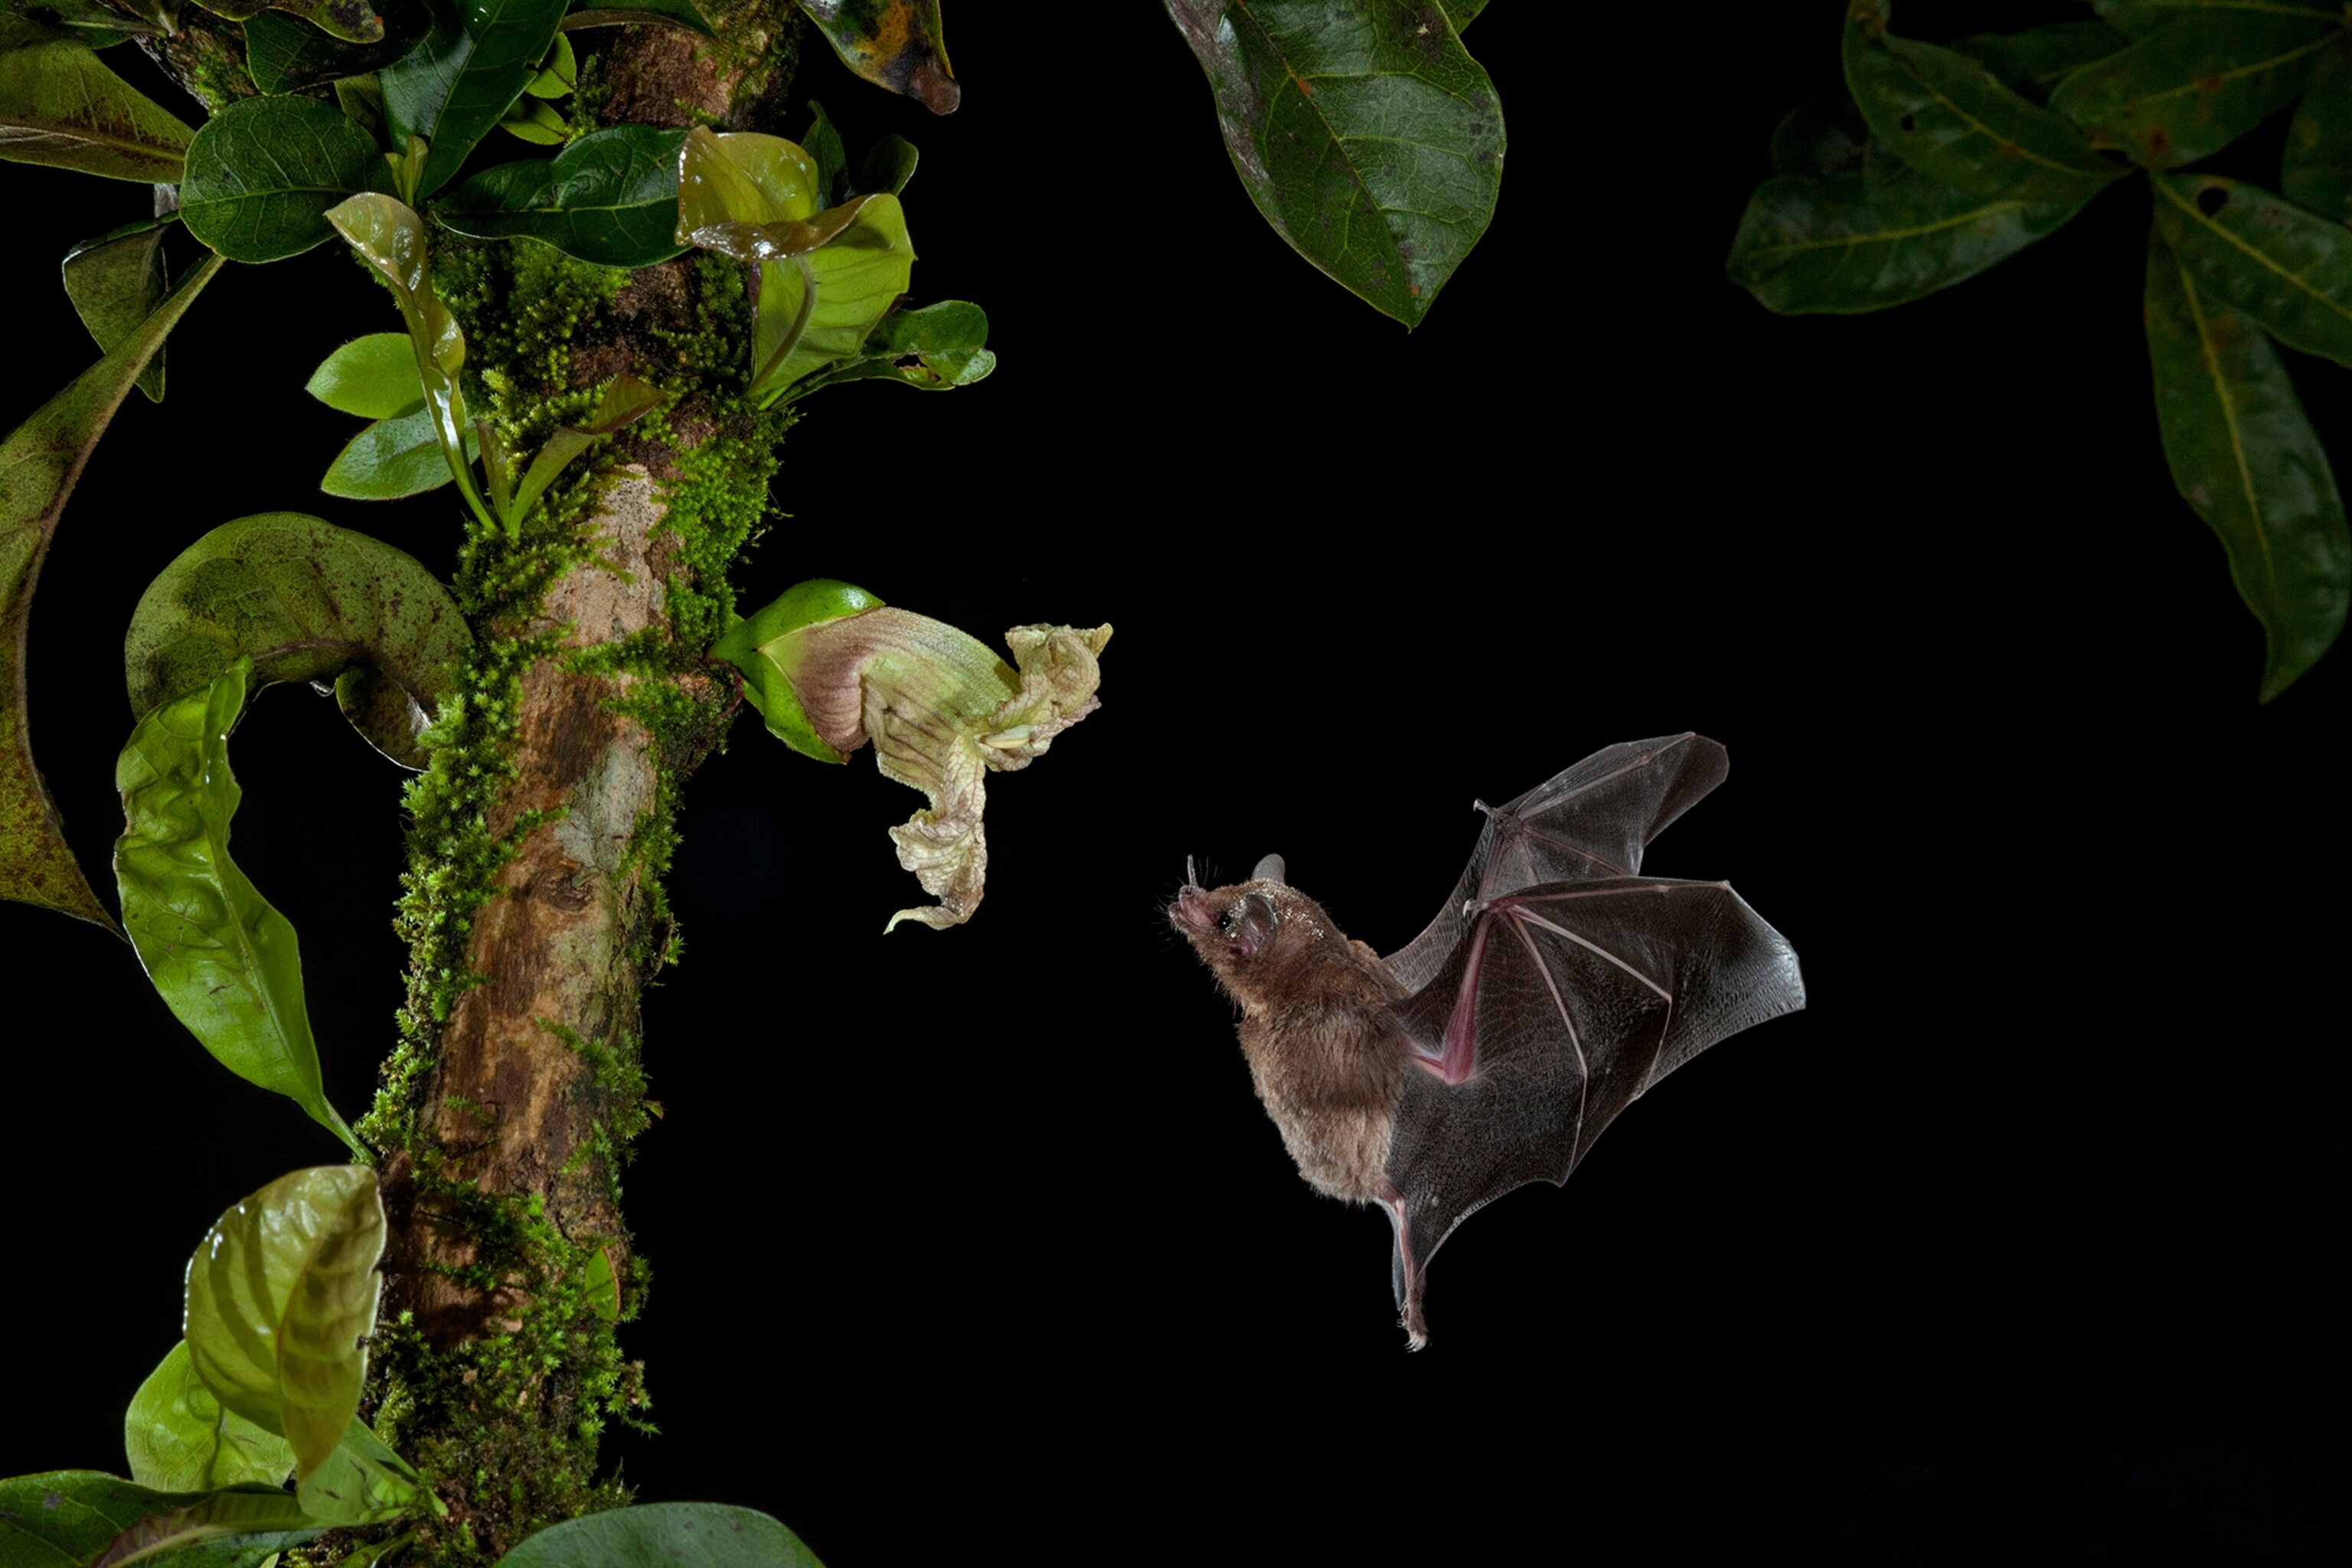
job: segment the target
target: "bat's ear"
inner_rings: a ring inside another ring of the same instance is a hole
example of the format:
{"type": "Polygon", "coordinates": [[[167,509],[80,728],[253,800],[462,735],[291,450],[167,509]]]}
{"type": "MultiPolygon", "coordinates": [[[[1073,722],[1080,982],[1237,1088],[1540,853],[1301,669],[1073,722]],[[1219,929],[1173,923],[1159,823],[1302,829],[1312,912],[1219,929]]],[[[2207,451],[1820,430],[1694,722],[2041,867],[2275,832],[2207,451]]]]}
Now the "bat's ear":
{"type": "Polygon", "coordinates": [[[1258,862],[1252,874],[1252,880],[1269,880],[1280,883],[1284,882],[1286,867],[1283,858],[1277,855],[1268,855],[1258,862]]]}

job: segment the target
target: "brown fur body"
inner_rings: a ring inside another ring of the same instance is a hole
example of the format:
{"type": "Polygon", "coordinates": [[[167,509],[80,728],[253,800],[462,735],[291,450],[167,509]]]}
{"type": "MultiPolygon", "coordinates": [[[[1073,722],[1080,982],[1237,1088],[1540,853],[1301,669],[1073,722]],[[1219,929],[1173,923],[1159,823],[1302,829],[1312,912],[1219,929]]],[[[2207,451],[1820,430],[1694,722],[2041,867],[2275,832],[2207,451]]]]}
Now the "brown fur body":
{"type": "Polygon", "coordinates": [[[1187,885],[1168,913],[1240,1009],[1239,1038],[1258,1093],[1306,1181],[1326,1195],[1354,1203],[1381,1199],[1409,1050],[1387,1006],[1403,992],[1382,960],[1363,943],[1347,939],[1316,901],[1277,879],[1265,878],[1213,890],[1187,885]]]}

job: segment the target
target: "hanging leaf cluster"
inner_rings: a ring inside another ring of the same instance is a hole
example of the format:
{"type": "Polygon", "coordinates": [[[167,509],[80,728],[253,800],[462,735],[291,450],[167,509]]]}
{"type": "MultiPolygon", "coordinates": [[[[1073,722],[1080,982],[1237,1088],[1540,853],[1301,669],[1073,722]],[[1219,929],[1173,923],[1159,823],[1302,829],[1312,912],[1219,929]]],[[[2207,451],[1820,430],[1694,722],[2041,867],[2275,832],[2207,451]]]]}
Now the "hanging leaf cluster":
{"type": "Polygon", "coordinates": [[[2312,667],[2338,637],[2352,600],[2352,533],[2326,448],[2305,416],[2278,347],[2352,367],[2352,13],[2326,0],[2095,0],[2097,16],[1931,46],[1891,32],[1891,0],[1852,0],[1843,38],[1848,103],[1802,105],[1784,118],[1771,140],[1775,174],[1752,196],[1727,263],[1730,278],[1779,313],[1851,313],[1891,307],[1963,281],[2051,234],[2112,188],[2144,192],[2152,215],[2140,284],[2158,430],[2178,490],[2222,542],[2238,591],[2266,633],[2260,698],[2270,700],[2312,667]],[[2292,111],[2277,178],[2263,184],[2192,169],[2271,118],[2292,111]]]}

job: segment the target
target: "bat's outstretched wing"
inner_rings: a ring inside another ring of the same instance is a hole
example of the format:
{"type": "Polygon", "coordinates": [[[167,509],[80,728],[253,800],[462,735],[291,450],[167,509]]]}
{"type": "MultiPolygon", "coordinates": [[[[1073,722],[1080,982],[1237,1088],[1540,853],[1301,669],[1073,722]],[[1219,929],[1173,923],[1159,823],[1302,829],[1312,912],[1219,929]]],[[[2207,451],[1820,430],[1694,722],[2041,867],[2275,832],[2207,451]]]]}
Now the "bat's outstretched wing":
{"type": "Polygon", "coordinates": [[[1717,742],[1687,733],[1612,746],[1590,756],[1501,807],[1485,807],[1488,818],[1467,866],[1444,909],[1417,938],[1386,960],[1391,971],[1409,991],[1423,988],[1458,944],[1465,926],[1465,905],[1538,885],[1638,874],[1643,847],[1723,779],[1727,770],[1726,752],[1717,742]]]}
{"type": "Polygon", "coordinates": [[[1418,1056],[1407,1075],[1385,1172],[1398,1241],[1393,1280],[1409,1328],[1420,1338],[1420,1299],[1425,1264],[1462,1219],[1514,1187],[1540,1180],[1560,1184],[1613,1117],[1666,1073],[1729,1034],[1804,1005],[1795,952],[1726,884],[1626,876],[1544,883],[1473,905],[1459,939],[1428,984],[1393,1008],[1418,1056]]]}

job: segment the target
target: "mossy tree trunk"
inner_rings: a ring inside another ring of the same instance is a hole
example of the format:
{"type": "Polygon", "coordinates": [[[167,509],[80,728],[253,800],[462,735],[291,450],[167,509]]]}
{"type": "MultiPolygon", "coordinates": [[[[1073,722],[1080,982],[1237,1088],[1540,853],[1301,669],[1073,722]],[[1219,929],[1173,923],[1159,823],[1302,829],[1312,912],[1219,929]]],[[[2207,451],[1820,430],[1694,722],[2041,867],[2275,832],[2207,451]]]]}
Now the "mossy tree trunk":
{"type": "MultiPolygon", "coordinates": [[[[737,701],[734,679],[701,658],[733,608],[726,571],[760,523],[787,416],[758,413],[740,395],[753,322],[744,268],[698,254],[627,275],[588,267],[529,244],[475,246],[436,229],[433,259],[439,289],[467,334],[467,402],[523,454],[584,413],[614,374],[634,373],[671,397],[551,495],[517,542],[468,524],[456,588],[479,639],[457,706],[443,710],[431,767],[410,785],[410,856],[399,921],[413,954],[399,1040],[362,1134],[381,1149],[391,1237],[368,1400],[380,1431],[433,1479],[449,1514],[415,1527],[409,1562],[485,1564],[539,1527],[623,1500],[595,1478],[598,1432],[644,1405],[642,1371],[620,1353],[614,1316],[633,1314],[644,1274],[618,1205],[620,1165],[648,1115],[640,1065],[639,995],[672,942],[663,890],[677,785],[716,742],[737,701]]],[[[581,100],[599,123],[755,125],[782,95],[793,59],[791,14],[781,0],[746,0],[709,12],[723,42],[654,26],[574,35],[604,46],[583,71],[581,100]]],[[[199,23],[163,60],[198,96],[218,102],[227,24],[192,11],[199,23]]]]}

